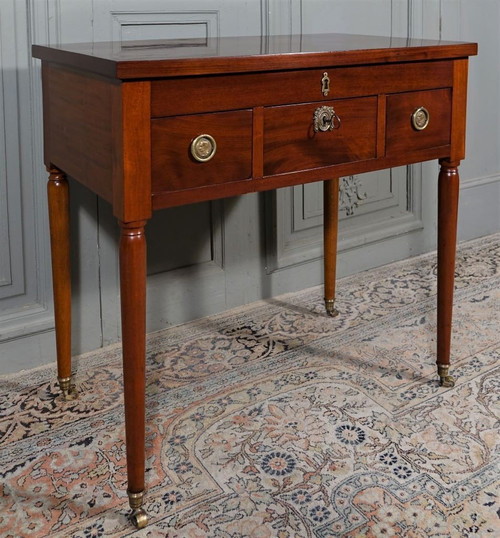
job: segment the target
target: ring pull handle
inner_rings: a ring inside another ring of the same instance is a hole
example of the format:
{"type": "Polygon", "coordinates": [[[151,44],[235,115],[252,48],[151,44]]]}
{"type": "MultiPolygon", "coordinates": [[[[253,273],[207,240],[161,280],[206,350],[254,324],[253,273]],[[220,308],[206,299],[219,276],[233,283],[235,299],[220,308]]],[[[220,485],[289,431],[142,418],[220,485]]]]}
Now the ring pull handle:
{"type": "Polygon", "coordinates": [[[424,130],[428,126],[430,119],[430,115],[428,111],[425,107],[418,107],[413,113],[411,117],[412,125],[415,130],[420,131],[424,130]]]}
{"type": "Polygon", "coordinates": [[[314,132],[322,131],[321,132],[331,131],[335,129],[339,129],[341,125],[341,121],[339,117],[335,112],[334,108],[330,106],[321,106],[314,111],[313,122],[314,132]]]}
{"type": "Polygon", "coordinates": [[[212,159],[216,153],[217,145],[215,139],[211,135],[207,134],[203,134],[196,137],[191,143],[190,149],[192,155],[196,161],[201,162],[206,162],[212,159]]]}

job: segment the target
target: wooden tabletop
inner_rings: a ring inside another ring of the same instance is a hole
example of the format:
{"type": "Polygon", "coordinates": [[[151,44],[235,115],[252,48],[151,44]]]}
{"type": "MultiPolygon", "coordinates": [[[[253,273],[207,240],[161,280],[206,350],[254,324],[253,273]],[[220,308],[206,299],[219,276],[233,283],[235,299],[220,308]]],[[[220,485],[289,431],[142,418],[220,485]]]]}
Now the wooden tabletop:
{"type": "Polygon", "coordinates": [[[105,76],[123,80],[188,75],[195,75],[293,69],[304,67],[331,67],[348,65],[459,58],[477,54],[477,44],[445,41],[337,34],[314,34],[316,35],[259,36],[211,38],[200,40],[167,40],[65,44],[49,46],[33,45],[33,56],[51,62],[71,66],[105,76]]]}

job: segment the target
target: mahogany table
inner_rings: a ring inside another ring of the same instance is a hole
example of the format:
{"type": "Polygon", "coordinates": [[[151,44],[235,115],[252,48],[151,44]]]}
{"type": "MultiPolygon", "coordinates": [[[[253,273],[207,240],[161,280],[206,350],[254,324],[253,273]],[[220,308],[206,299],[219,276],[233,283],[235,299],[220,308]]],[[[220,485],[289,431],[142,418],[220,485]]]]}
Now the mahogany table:
{"type": "Polygon", "coordinates": [[[441,385],[453,386],[449,370],[459,177],[458,167],[465,154],[466,101],[468,57],[478,52],[475,44],[345,35],[299,35],[295,36],[208,39],[205,47],[190,47],[184,42],[164,41],[33,46],[33,56],[42,59],[45,164],[50,173],[48,187],[59,387],[68,399],[76,396],[71,381],[71,313],[68,174],[110,203],[121,227],[120,271],[128,488],[133,523],[140,528],[147,524],[147,516],[142,507],[145,488],[145,401],[146,223],[156,209],[317,181],[324,180],[325,302],[328,315],[336,315],[334,305],[338,207],[338,177],[439,158],[440,162],[438,182],[438,239],[437,366],[441,385]]]}

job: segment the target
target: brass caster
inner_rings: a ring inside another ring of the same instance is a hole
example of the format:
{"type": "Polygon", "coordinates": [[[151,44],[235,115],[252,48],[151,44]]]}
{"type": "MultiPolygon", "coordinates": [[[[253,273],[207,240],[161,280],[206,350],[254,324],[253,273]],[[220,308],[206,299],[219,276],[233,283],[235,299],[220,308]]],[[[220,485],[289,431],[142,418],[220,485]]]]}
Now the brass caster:
{"type": "Polygon", "coordinates": [[[449,374],[449,366],[444,366],[438,365],[439,385],[446,388],[451,388],[455,386],[455,380],[453,376],[449,374]]]}
{"type": "Polygon", "coordinates": [[[67,401],[71,401],[78,398],[78,393],[76,390],[75,386],[71,384],[72,378],[68,377],[66,378],[58,378],[58,382],[62,393],[63,399],[67,401]]]}
{"type": "Polygon", "coordinates": [[[148,517],[146,513],[142,507],[144,496],[144,491],[133,493],[128,491],[127,493],[129,498],[129,504],[132,509],[132,513],[130,517],[133,524],[136,528],[141,529],[147,525],[148,521],[148,517]]]}
{"type": "Polygon", "coordinates": [[[447,388],[451,388],[455,386],[455,381],[453,376],[449,375],[445,376],[440,376],[440,386],[446,387],[447,388]]]}
{"type": "Polygon", "coordinates": [[[148,517],[144,509],[140,508],[135,510],[134,510],[131,515],[131,520],[134,526],[138,529],[142,529],[146,527],[148,523],[148,517]]]}
{"type": "Polygon", "coordinates": [[[326,299],[325,300],[325,307],[327,315],[331,317],[336,317],[339,313],[334,306],[334,300],[326,299]]]}

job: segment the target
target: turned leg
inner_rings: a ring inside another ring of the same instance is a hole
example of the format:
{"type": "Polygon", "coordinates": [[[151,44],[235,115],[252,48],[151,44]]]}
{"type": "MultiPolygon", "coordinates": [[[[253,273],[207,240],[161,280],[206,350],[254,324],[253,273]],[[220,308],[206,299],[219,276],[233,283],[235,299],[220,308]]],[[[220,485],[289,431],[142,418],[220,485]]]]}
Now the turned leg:
{"type": "Polygon", "coordinates": [[[76,392],[71,383],[72,378],[71,365],[71,292],[70,269],[70,235],[69,212],[69,185],[64,173],[52,166],[49,170],[49,180],[47,185],[51,250],[55,323],[56,348],[57,352],[58,381],[64,397],[69,400],[76,398],[76,392]]]}
{"type": "Polygon", "coordinates": [[[325,308],[328,316],[335,316],[339,314],[334,305],[335,299],[336,273],[338,226],[339,188],[339,178],[324,181],[324,291],[325,308]]]}
{"type": "Polygon", "coordinates": [[[457,227],[457,222],[459,187],[458,163],[450,163],[442,159],[438,182],[438,281],[437,304],[437,367],[441,386],[450,387],[454,386],[454,379],[449,373],[453,298],[457,227]]]}
{"type": "Polygon", "coordinates": [[[147,525],[147,516],[142,507],[145,488],[145,390],[146,306],[146,256],[145,221],[121,223],[120,256],[120,274],[123,364],[125,407],[126,443],[127,455],[128,489],[129,502],[132,509],[132,521],[139,529],[147,525]]]}

